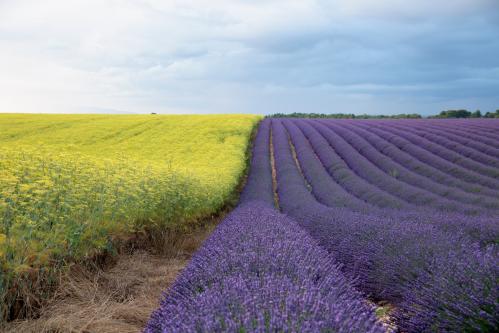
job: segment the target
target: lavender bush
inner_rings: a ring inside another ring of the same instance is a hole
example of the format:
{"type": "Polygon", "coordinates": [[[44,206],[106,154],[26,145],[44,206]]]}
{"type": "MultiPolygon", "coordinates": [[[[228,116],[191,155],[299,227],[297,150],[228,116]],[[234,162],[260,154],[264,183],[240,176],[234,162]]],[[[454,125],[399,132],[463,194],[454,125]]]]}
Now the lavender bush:
{"type": "Polygon", "coordinates": [[[249,174],[244,188],[240,198],[240,202],[247,202],[255,200],[262,201],[274,206],[274,201],[272,179],[272,175],[270,159],[270,121],[261,121],[257,134],[253,143],[251,166],[251,170],[249,174]]]}
{"type": "MultiPolygon", "coordinates": [[[[416,174],[419,174],[425,177],[447,186],[461,189],[466,192],[489,196],[493,198],[499,197],[499,192],[476,183],[466,181],[442,170],[440,170],[439,165],[431,165],[424,162],[424,157],[420,159],[417,158],[420,153],[424,155],[424,152],[411,149],[412,155],[400,148],[406,147],[400,142],[401,146],[398,146],[389,141],[387,137],[382,134],[377,134],[375,128],[368,131],[358,126],[353,126],[352,123],[342,122],[342,126],[351,130],[367,140],[380,152],[416,174]]],[[[391,138],[395,141],[396,137],[391,138]]]]}
{"type": "MultiPolygon", "coordinates": [[[[381,213],[378,209],[368,213],[357,213],[347,209],[327,207],[318,202],[314,196],[314,190],[303,185],[303,178],[298,167],[292,168],[294,161],[285,128],[280,121],[274,120],[272,126],[280,205],[284,212],[293,217],[339,261],[343,263],[345,273],[358,279],[358,286],[375,299],[390,301],[398,307],[397,317],[399,326],[410,332],[431,331],[450,331],[460,326],[483,331],[492,331],[497,328],[497,300],[499,296],[497,288],[497,255],[497,245],[498,233],[496,216],[478,216],[472,217],[455,213],[436,212],[432,210],[418,209],[411,212],[388,209],[381,213]]],[[[296,132],[290,131],[292,137],[296,132]]],[[[301,172],[306,173],[304,166],[301,172]]]]}
{"type": "Polygon", "coordinates": [[[417,145],[424,148],[430,152],[464,168],[476,172],[495,179],[499,178],[499,172],[496,167],[485,165],[482,163],[475,161],[461,154],[468,149],[462,145],[455,148],[461,152],[458,153],[441,145],[436,144],[425,137],[416,135],[407,130],[400,130],[395,123],[395,124],[386,128],[389,130],[417,145]]]}
{"type": "Polygon", "coordinates": [[[499,242],[499,168],[499,122],[426,120],[420,121],[295,120],[265,119],[261,124],[254,142],[250,173],[238,207],[221,223],[198,251],[170,289],[165,292],[160,308],[153,313],[144,332],[379,332],[387,330],[378,324],[371,308],[363,299],[364,295],[375,301],[388,301],[396,307],[392,317],[401,330],[407,332],[495,332],[499,330],[499,242]],[[271,151],[274,159],[276,179],[272,178],[271,151]],[[274,208],[277,195],[279,208],[286,216],[274,208]]]}
{"type": "Polygon", "coordinates": [[[325,250],[321,249],[311,237],[293,221],[266,204],[258,202],[249,202],[237,208],[222,222],[195,255],[171,288],[166,292],[159,309],[153,314],[144,332],[339,332],[385,332],[377,322],[373,312],[339,270],[337,265],[325,250]]]}
{"type": "MultiPolygon", "coordinates": [[[[465,144],[459,144],[463,141],[460,136],[454,136],[443,131],[438,132],[425,128],[422,129],[405,123],[394,123],[392,127],[405,131],[407,131],[422,137],[432,142],[442,146],[463,156],[482,164],[486,167],[488,166],[496,168],[499,167],[499,159],[493,157],[481,151],[484,147],[479,145],[480,149],[467,146],[471,144],[473,146],[473,141],[465,140],[465,144]]],[[[488,149],[488,152],[496,153],[496,150],[488,149]]]]}
{"type": "Polygon", "coordinates": [[[408,203],[414,205],[425,205],[448,210],[475,210],[475,208],[466,204],[454,202],[443,197],[433,194],[431,190],[422,189],[418,186],[403,181],[400,177],[403,169],[395,166],[386,173],[366,157],[367,153],[361,154],[350,145],[339,135],[334,132],[329,130],[321,124],[314,124],[317,131],[326,138],[330,144],[351,167],[356,173],[367,181],[375,185],[386,192],[394,194],[408,203]]]}
{"type": "MultiPolygon", "coordinates": [[[[437,208],[452,210],[464,210],[462,209],[474,210],[481,207],[499,209],[499,200],[495,200],[491,198],[473,193],[467,193],[462,190],[441,184],[416,173],[408,169],[402,164],[398,163],[380,152],[365,138],[353,132],[349,131],[348,127],[330,121],[326,125],[355,149],[356,154],[362,154],[369,161],[384,172],[386,174],[381,174],[380,178],[393,178],[409,185],[426,190],[422,195],[421,203],[429,204],[437,208]],[[456,202],[449,201],[454,199],[456,202]]],[[[414,196],[413,203],[418,203],[418,198],[414,196]]]]}
{"type": "Polygon", "coordinates": [[[320,247],[314,239],[294,221],[274,209],[269,146],[270,122],[264,121],[261,125],[254,143],[252,167],[246,186],[241,197],[241,203],[218,227],[198,251],[170,289],[166,291],[160,306],[152,315],[144,332],[364,332],[382,332],[386,331],[376,320],[373,310],[345,277],[329,253],[320,247]]]}

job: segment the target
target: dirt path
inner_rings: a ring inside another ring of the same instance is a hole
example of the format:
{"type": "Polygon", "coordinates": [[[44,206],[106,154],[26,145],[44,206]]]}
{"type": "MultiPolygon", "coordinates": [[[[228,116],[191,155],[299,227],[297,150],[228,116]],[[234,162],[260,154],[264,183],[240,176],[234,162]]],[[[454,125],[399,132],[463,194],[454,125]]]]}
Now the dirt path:
{"type": "Polygon", "coordinates": [[[40,318],[10,323],[4,332],[124,332],[140,332],[145,325],[152,311],[158,307],[161,292],[171,285],[177,275],[187,263],[188,258],[167,258],[150,254],[144,251],[137,251],[130,255],[119,255],[116,264],[111,268],[94,272],[81,267],[75,267],[65,276],[55,296],[42,310],[40,318]]]}
{"type": "Polygon", "coordinates": [[[5,333],[21,332],[26,333],[60,332],[83,333],[117,333],[140,332],[144,327],[152,311],[158,307],[162,292],[168,288],[174,281],[179,272],[185,267],[194,251],[198,248],[223,216],[223,215],[206,221],[205,225],[192,233],[175,238],[175,245],[168,249],[165,254],[160,255],[141,249],[128,253],[120,254],[112,258],[112,264],[108,264],[103,268],[90,268],[80,265],[73,265],[71,269],[61,277],[60,283],[54,296],[42,307],[39,318],[10,322],[0,332],[5,333]]]}

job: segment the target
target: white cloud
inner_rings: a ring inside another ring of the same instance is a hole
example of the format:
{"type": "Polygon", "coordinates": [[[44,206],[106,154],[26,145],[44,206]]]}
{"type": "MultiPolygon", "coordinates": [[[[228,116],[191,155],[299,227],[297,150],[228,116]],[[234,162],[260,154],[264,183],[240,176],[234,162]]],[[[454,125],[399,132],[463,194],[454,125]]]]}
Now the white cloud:
{"type": "MultiPolygon", "coordinates": [[[[374,113],[387,109],[382,95],[390,92],[393,99],[414,101],[438,98],[439,91],[447,91],[439,99],[451,99],[453,84],[461,90],[465,82],[488,82],[485,87],[499,87],[497,80],[484,81],[499,65],[494,56],[499,50],[497,36],[499,28],[495,19],[499,8],[497,0],[456,0],[452,2],[387,0],[246,1],[222,0],[216,1],[104,0],[72,1],[52,0],[42,1],[9,0],[0,2],[0,112],[80,112],[84,110],[118,110],[136,112],[273,112],[276,107],[281,109],[313,106],[313,111],[325,111],[333,98],[361,107],[368,95],[374,113]]],[[[494,100],[491,96],[482,99],[486,104],[494,100]]]]}

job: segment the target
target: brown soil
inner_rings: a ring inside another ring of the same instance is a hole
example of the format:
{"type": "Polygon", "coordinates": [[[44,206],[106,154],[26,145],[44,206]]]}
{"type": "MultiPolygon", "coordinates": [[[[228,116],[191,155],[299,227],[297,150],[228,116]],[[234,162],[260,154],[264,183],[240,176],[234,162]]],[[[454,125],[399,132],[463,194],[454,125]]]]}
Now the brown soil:
{"type": "Polygon", "coordinates": [[[275,166],[275,162],[274,149],[273,141],[272,128],[270,130],[270,138],[269,142],[270,148],[270,159],[272,174],[272,182],[274,198],[274,203],[277,210],[280,210],[278,193],[277,192],[277,174],[275,166]]]}
{"type": "Polygon", "coordinates": [[[117,255],[103,268],[90,265],[75,264],[65,273],[61,276],[60,283],[54,295],[40,310],[39,318],[14,321],[7,324],[0,332],[10,333],[17,332],[35,333],[76,332],[87,333],[100,332],[118,332],[122,333],[133,332],[140,332],[144,327],[152,311],[158,307],[162,292],[172,284],[180,271],[184,268],[193,252],[199,247],[215,225],[214,220],[206,226],[191,234],[177,238],[176,246],[161,254],[155,254],[143,249],[117,255]]]}
{"type": "Polygon", "coordinates": [[[306,186],[309,191],[312,192],[312,187],[305,176],[303,172],[303,170],[299,161],[297,157],[296,149],[292,141],[289,133],[287,134],[288,138],[288,143],[290,147],[293,159],[298,170],[303,179],[306,186]]]}

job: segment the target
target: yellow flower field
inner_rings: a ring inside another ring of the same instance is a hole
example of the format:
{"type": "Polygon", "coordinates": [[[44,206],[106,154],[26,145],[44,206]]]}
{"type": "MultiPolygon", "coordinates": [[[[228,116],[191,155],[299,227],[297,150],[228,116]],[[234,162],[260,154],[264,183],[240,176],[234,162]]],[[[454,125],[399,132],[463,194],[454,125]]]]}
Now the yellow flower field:
{"type": "Polygon", "coordinates": [[[181,228],[202,217],[217,212],[232,196],[246,165],[245,155],[251,133],[259,117],[246,115],[197,116],[127,115],[46,115],[0,114],[0,270],[4,276],[0,281],[0,292],[7,290],[9,280],[30,270],[48,267],[67,258],[83,258],[111,247],[113,237],[129,233],[147,227],[181,228]]]}

